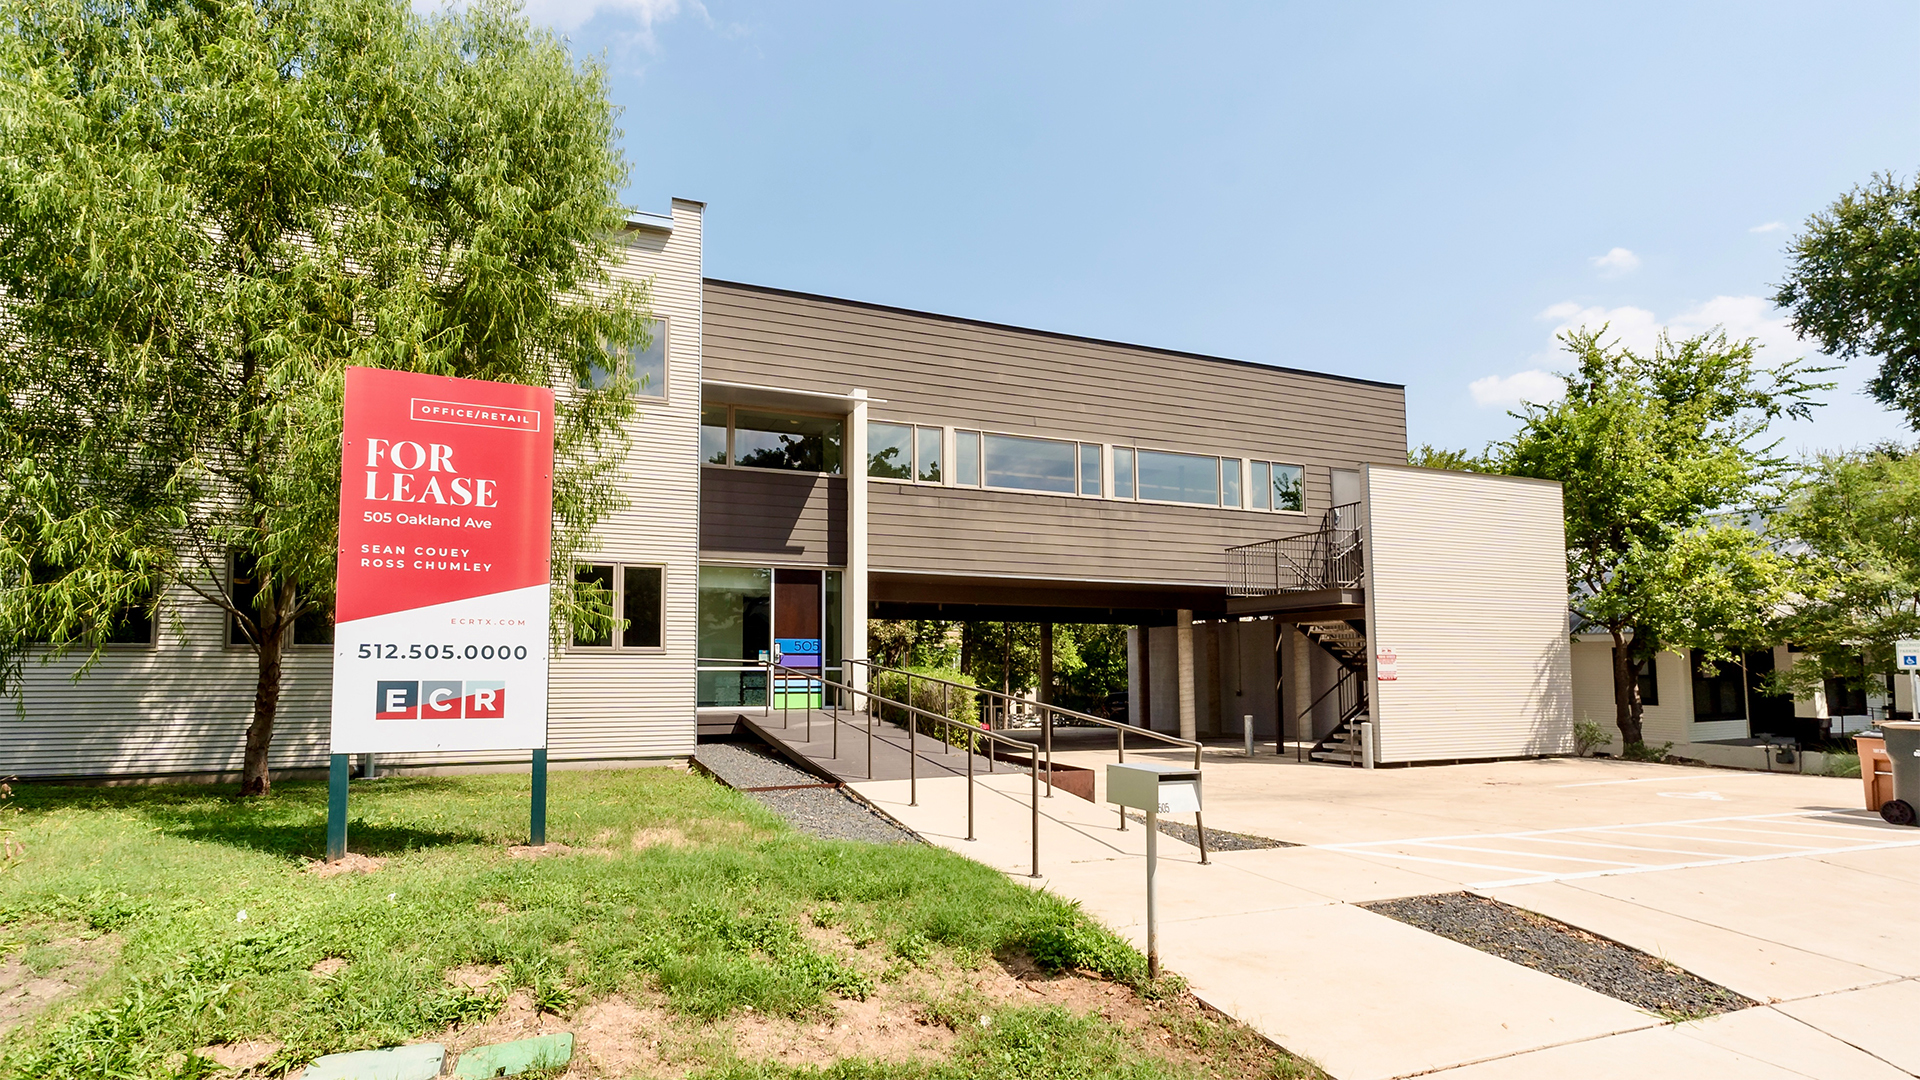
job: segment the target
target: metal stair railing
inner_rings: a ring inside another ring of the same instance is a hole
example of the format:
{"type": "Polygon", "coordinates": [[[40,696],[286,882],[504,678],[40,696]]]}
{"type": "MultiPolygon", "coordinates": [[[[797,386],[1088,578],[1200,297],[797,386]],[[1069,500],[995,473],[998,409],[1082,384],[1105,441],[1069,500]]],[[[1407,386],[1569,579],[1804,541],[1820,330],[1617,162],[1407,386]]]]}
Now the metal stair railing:
{"type": "MultiPolygon", "coordinates": [[[[920,717],[945,722],[947,718],[904,702],[888,699],[842,682],[826,679],[812,670],[794,669],[770,660],[765,663],[771,688],[773,679],[783,677],[801,683],[802,691],[810,697],[813,685],[820,686],[824,703],[826,688],[835,690],[831,712],[836,759],[838,731],[840,723],[839,693],[845,693],[849,700],[849,711],[858,711],[859,699],[866,699],[867,770],[869,779],[873,777],[873,726],[878,718],[873,708],[876,703],[897,708],[914,718],[909,730],[910,805],[917,806],[917,736],[920,717]]],[[[984,741],[990,746],[999,743],[1024,752],[1030,761],[1032,780],[1030,803],[1032,868],[1030,877],[1040,878],[1040,757],[1037,747],[987,730],[973,729],[967,732],[967,841],[975,841],[974,788],[974,759],[977,741],[984,741]]]]}
{"type": "Polygon", "coordinates": [[[1279,593],[1357,587],[1364,577],[1362,531],[1359,521],[1360,504],[1356,502],[1333,507],[1324,513],[1318,530],[1227,548],[1227,595],[1239,597],[1260,597],[1279,593]]]}
{"type": "MultiPolygon", "coordinates": [[[[1202,744],[1197,741],[1133,726],[1047,703],[1026,700],[1001,692],[878,664],[866,659],[846,658],[841,664],[862,666],[872,675],[882,673],[904,677],[906,681],[905,697],[912,700],[914,679],[952,689],[962,689],[1000,702],[1004,716],[1016,705],[1040,714],[1041,748],[1046,764],[1046,798],[1053,796],[1052,734],[1056,716],[1071,721],[1072,725],[1105,727],[1115,731],[1118,761],[1125,762],[1126,736],[1130,733],[1193,751],[1195,770],[1202,768],[1202,744]]],[[[1196,827],[1201,864],[1210,864],[1202,813],[1196,810],[1196,827]]],[[[967,730],[967,725],[957,724],[948,717],[940,717],[940,722],[967,730]]],[[[1120,808],[1120,831],[1126,831],[1125,808],[1120,808]]],[[[913,710],[916,714],[927,715],[925,710],[913,710]]],[[[1007,740],[1027,746],[1022,740],[1007,740]]]]}

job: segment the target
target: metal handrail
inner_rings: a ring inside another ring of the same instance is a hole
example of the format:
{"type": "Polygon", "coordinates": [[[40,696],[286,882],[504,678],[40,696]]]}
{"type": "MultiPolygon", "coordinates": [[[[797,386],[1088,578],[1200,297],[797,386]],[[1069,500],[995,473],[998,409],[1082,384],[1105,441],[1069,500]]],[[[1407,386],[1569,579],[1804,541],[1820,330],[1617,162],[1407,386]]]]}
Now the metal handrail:
{"type": "MultiPolygon", "coordinates": [[[[794,669],[770,660],[765,663],[770,683],[780,675],[845,691],[856,703],[861,696],[867,700],[867,769],[870,780],[873,776],[872,726],[876,717],[872,707],[875,701],[902,709],[914,718],[909,730],[910,805],[917,805],[917,736],[920,717],[924,717],[952,725],[950,718],[846,684],[826,679],[812,670],[794,669]]],[[[1037,747],[984,729],[969,729],[967,787],[968,841],[975,840],[974,815],[974,738],[983,739],[990,744],[1001,743],[1025,752],[1031,763],[1031,828],[1032,877],[1040,878],[1039,770],[1041,757],[1037,747]]],[[[839,716],[837,695],[833,715],[836,759],[839,716]]],[[[808,729],[810,741],[811,722],[809,718],[808,729]]]]}
{"type": "Polygon", "coordinates": [[[1227,548],[1225,552],[1228,574],[1227,589],[1229,596],[1250,597],[1333,588],[1348,588],[1360,584],[1363,574],[1359,511],[1362,504],[1355,502],[1332,507],[1324,512],[1319,529],[1227,548]]]}
{"type": "MultiPolygon", "coordinates": [[[[933,683],[966,690],[1000,700],[1005,705],[1018,704],[1041,712],[1042,746],[1047,768],[1047,798],[1053,795],[1053,771],[1051,748],[1054,714],[1081,722],[1114,729],[1117,735],[1116,745],[1119,761],[1125,761],[1125,738],[1129,732],[1176,746],[1193,749],[1195,770],[1201,769],[1203,745],[1199,742],[1145,728],[1140,728],[1043,702],[1029,701],[1001,692],[878,664],[864,658],[842,658],[841,665],[860,665],[872,673],[888,673],[904,676],[907,680],[907,697],[912,697],[912,680],[917,678],[933,683]]],[[[1201,812],[1196,811],[1196,827],[1201,864],[1210,863],[1201,812]]],[[[1120,807],[1120,829],[1126,831],[1125,809],[1120,807]]]]}

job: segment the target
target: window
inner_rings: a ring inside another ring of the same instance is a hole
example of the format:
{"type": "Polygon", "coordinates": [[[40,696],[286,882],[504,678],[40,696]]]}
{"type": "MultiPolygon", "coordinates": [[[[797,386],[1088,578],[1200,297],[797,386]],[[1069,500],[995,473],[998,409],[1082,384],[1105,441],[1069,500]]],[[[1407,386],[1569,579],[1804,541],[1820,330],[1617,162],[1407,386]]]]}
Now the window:
{"type": "Polygon", "coordinates": [[[1138,450],[1137,458],[1139,499],[1213,506],[1220,505],[1220,460],[1214,457],[1147,450],[1138,450]]]}
{"type": "Polygon", "coordinates": [[[916,431],[916,480],[925,483],[940,483],[942,479],[942,468],[944,429],[937,427],[918,427],[916,431]]]}
{"type": "Polygon", "coordinates": [[[1273,510],[1300,512],[1304,510],[1303,481],[1303,470],[1302,466],[1273,463],[1271,467],[1271,501],[1273,510]]]}
{"type": "Polygon", "coordinates": [[[1241,503],[1241,476],[1242,460],[1237,458],[1221,458],[1220,463],[1222,505],[1228,507],[1239,507],[1241,503]]]}
{"type": "Polygon", "coordinates": [[[735,409],[733,421],[732,463],[736,466],[834,474],[841,473],[842,443],[842,422],[837,418],[793,415],[735,409]]]}
{"type": "Polygon", "coordinates": [[[728,464],[728,407],[722,406],[703,406],[701,413],[701,459],[704,464],[723,465],[728,464]]]}
{"type": "Polygon", "coordinates": [[[612,628],[595,631],[575,630],[573,646],[625,649],[655,649],[663,646],[663,591],[664,568],[657,566],[609,564],[581,565],[576,572],[576,580],[593,585],[604,591],[605,601],[619,619],[612,628]]]}
{"type": "Polygon", "coordinates": [[[667,363],[666,359],[668,328],[666,320],[658,319],[647,328],[648,345],[643,349],[636,343],[620,346],[608,345],[609,362],[605,365],[594,364],[582,385],[595,389],[604,388],[611,379],[614,371],[624,363],[635,383],[635,393],[641,397],[664,398],[667,392],[667,363]]]}
{"type": "Polygon", "coordinates": [[[1739,664],[1723,662],[1711,666],[1712,674],[1704,674],[1702,670],[1704,654],[1700,649],[1690,650],[1690,661],[1693,671],[1694,719],[1703,722],[1744,719],[1746,715],[1743,681],[1739,664]]]}
{"type": "Polygon", "coordinates": [[[154,607],[150,604],[131,606],[121,609],[120,616],[106,638],[106,644],[113,645],[152,646],[156,642],[156,623],[154,607]]]}
{"type": "Polygon", "coordinates": [[[972,431],[956,431],[955,436],[955,483],[967,486],[978,486],[980,482],[980,433],[972,431]]]}
{"type": "Polygon", "coordinates": [[[987,486],[1032,491],[1071,494],[1076,491],[1076,443],[1070,442],[1002,435],[989,434],[984,436],[984,475],[987,486]]]}
{"type": "Polygon", "coordinates": [[[1251,478],[1249,490],[1251,508],[1258,510],[1267,510],[1272,508],[1271,465],[1266,462],[1256,461],[1251,463],[1251,478]]]}
{"type": "Polygon", "coordinates": [[[1102,449],[1099,444],[1083,443],[1080,446],[1080,494],[1085,495],[1098,496],[1102,494],[1102,449]]]}
{"type": "Polygon", "coordinates": [[[766,672],[751,665],[769,657],[772,645],[772,572],[765,568],[702,566],[699,572],[697,705],[701,707],[728,707],[761,706],[767,703],[766,672]]]}
{"type": "Polygon", "coordinates": [[[1134,450],[1129,447],[1114,447],[1112,452],[1113,468],[1113,492],[1115,497],[1130,499],[1134,497],[1134,450]]]}
{"type": "Polygon", "coordinates": [[[1641,702],[1643,706],[1653,706],[1659,704],[1657,671],[1654,657],[1638,661],[1636,670],[1641,702]]]}
{"type": "Polygon", "coordinates": [[[868,477],[903,480],[911,479],[913,470],[912,427],[904,424],[869,422],[867,428],[868,477]]]}
{"type": "MultiPolygon", "coordinates": [[[[260,587],[256,557],[235,551],[229,555],[229,596],[235,607],[250,614],[256,613],[260,587]]],[[[295,646],[331,646],[334,641],[333,611],[330,605],[310,610],[296,617],[283,642],[295,646]]],[[[249,646],[253,643],[244,621],[229,613],[227,617],[227,642],[229,646],[249,646]]]]}

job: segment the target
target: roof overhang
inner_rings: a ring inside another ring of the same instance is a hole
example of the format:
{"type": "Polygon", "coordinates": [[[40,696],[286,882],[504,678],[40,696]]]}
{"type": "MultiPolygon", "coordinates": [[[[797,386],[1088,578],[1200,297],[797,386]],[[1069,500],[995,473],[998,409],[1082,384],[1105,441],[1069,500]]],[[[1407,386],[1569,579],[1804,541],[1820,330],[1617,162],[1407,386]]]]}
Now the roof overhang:
{"type": "Polygon", "coordinates": [[[708,380],[702,382],[702,403],[844,415],[851,413],[856,403],[885,403],[882,399],[772,386],[708,380]]]}

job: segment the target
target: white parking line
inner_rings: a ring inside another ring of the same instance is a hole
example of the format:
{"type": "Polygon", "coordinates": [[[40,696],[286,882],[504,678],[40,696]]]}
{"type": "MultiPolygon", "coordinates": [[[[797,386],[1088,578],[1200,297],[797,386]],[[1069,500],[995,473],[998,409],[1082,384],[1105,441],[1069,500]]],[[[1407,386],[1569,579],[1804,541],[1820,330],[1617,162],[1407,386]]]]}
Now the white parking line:
{"type": "Polygon", "coordinates": [[[1498,870],[1524,876],[1467,885],[1479,889],[1567,880],[1920,846],[1920,831],[1909,833],[1846,821],[1817,820],[1839,816],[1843,811],[1817,810],[1499,833],[1462,834],[1316,845],[1322,849],[1392,861],[1403,860],[1474,869],[1498,870]],[[1476,852],[1530,861],[1599,865],[1602,869],[1533,870],[1410,853],[1419,850],[1476,852]],[[1614,848],[1645,853],[1654,861],[1625,862],[1506,848],[1502,843],[1545,844],[1614,848]],[[1638,846],[1577,838],[1568,834],[1622,839],[1670,839],[1708,847],[1762,848],[1759,852],[1735,853],[1638,846]],[[1855,836],[1809,831],[1808,827],[1851,830],[1855,836]],[[1895,840],[1874,840],[1860,833],[1911,837],[1895,840]],[[1695,856],[1672,861],[1660,861],[1660,855],[1695,856]],[[1738,833],[1753,840],[1706,833],[1738,833]],[[1654,829],[1684,830],[1688,832],[1658,832],[1654,829]]]}

